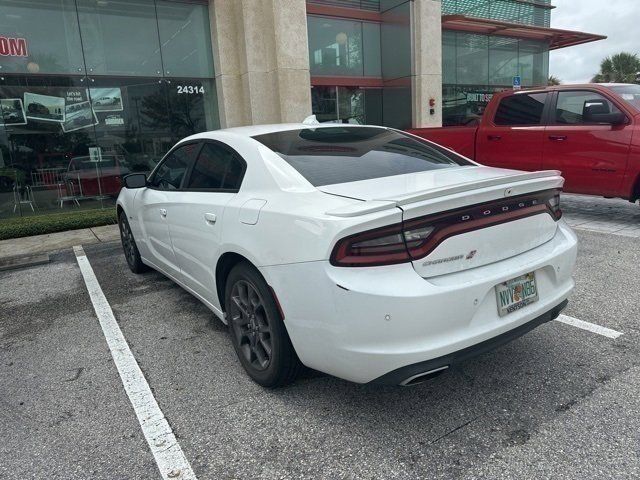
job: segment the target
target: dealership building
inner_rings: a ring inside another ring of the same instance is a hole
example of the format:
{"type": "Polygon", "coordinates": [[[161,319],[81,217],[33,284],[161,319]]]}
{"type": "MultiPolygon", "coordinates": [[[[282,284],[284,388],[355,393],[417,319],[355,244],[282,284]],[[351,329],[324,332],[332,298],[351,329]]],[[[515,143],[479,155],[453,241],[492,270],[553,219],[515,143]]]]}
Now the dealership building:
{"type": "Polygon", "coordinates": [[[549,51],[605,38],[597,35],[551,28],[551,0],[44,0],[0,0],[0,218],[112,206],[124,173],[148,170],[181,138],[197,132],[240,125],[299,121],[313,113],[321,121],[374,124],[402,128],[468,124],[478,119],[493,92],[519,85],[525,87],[547,84],[549,51]]]}

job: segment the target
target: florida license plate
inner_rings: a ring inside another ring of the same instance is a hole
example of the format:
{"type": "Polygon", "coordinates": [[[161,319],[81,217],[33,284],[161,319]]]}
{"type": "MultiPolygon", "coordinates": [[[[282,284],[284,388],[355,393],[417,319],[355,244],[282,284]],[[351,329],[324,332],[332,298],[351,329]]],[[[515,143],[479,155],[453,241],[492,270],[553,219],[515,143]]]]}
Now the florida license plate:
{"type": "Polygon", "coordinates": [[[496,292],[498,311],[501,318],[508,314],[523,308],[537,301],[539,297],[534,273],[532,272],[507,281],[500,284],[495,287],[496,292]]]}

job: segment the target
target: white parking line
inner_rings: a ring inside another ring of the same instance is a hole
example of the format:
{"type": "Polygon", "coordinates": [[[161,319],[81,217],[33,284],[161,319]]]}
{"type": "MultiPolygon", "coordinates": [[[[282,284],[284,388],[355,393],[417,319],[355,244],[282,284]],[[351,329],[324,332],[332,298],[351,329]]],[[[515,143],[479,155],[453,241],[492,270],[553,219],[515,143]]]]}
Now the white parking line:
{"type": "Polygon", "coordinates": [[[623,333],[615,330],[604,327],[591,323],[577,319],[576,318],[561,314],[556,320],[560,322],[607,337],[613,339],[620,337],[623,333]]]}
{"type": "Polygon", "coordinates": [[[141,370],[133,355],[115,318],[112,310],[101,288],[82,246],[75,246],[74,251],[92,303],[126,392],[130,400],[140,424],[144,435],[154,456],[162,477],[166,479],[197,479],[162,411],[159,407],[141,370]]]}

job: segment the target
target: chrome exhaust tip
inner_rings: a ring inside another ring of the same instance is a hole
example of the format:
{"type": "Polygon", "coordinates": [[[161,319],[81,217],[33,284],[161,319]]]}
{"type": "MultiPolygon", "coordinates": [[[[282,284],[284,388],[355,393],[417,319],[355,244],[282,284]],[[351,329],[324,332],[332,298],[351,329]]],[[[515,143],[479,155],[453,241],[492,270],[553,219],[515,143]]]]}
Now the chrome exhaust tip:
{"type": "Polygon", "coordinates": [[[411,386],[423,383],[440,375],[450,367],[448,365],[442,367],[417,374],[409,377],[400,383],[401,386],[411,386]]]}

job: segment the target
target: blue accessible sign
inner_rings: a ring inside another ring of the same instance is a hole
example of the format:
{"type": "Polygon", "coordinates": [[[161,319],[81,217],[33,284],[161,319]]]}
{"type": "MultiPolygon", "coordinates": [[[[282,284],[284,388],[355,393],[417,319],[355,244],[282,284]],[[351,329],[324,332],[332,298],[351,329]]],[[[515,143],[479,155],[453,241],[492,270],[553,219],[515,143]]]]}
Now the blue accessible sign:
{"type": "Polygon", "coordinates": [[[516,90],[520,90],[521,88],[522,83],[521,82],[521,76],[514,76],[513,79],[513,89],[516,90]]]}

